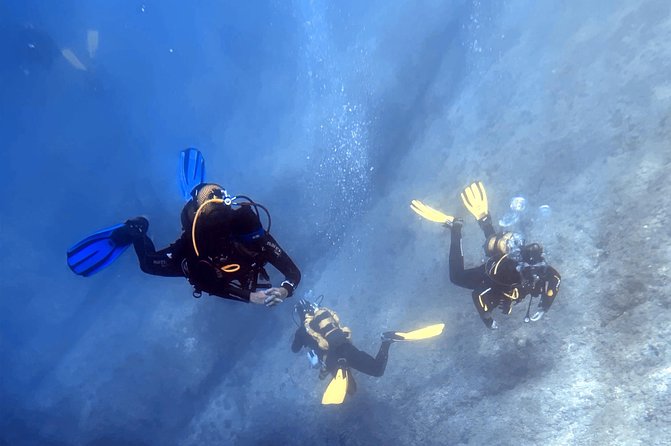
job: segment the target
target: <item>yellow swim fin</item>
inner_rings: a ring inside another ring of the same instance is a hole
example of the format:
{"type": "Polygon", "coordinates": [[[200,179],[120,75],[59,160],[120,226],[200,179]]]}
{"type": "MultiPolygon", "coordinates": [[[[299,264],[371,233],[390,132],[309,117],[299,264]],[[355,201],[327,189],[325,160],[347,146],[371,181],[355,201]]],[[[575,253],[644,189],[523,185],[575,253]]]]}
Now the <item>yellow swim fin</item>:
{"type": "Polygon", "coordinates": [[[466,209],[479,221],[488,215],[488,202],[486,192],[482,182],[478,181],[473,183],[465,188],[461,194],[461,198],[466,209]]]}
{"type": "Polygon", "coordinates": [[[322,402],[323,405],[330,405],[332,404],[337,405],[343,403],[346,395],[348,382],[348,370],[342,367],[338,369],[336,374],[327,387],[323,395],[322,402]]]}
{"type": "Polygon", "coordinates": [[[389,332],[383,333],[382,338],[383,340],[396,341],[410,341],[428,339],[439,335],[443,332],[445,325],[444,323],[439,323],[408,332],[389,332]]]}
{"type": "Polygon", "coordinates": [[[418,200],[412,200],[410,207],[416,213],[422,217],[430,221],[444,224],[447,223],[451,223],[455,217],[447,215],[442,212],[431,207],[425,204],[418,200]]]}
{"type": "Polygon", "coordinates": [[[84,71],[88,71],[86,67],[75,54],[72,50],[68,48],[61,49],[61,53],[66,60],[76,69],[84,71]]]}
{"type": "Polygon", "coordinates": [[[90,58],[93,59],[95,56],[99,46],[99,34],[98,30],[90,29],[87,32],[87,50],[90,58]]]}

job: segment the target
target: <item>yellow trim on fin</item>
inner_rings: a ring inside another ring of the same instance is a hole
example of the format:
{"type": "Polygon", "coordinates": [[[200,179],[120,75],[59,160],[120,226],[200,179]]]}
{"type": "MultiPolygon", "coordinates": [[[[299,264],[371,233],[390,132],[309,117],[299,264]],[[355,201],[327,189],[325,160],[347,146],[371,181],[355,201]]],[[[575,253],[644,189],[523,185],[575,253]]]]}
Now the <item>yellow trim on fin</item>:
{"type": "Polygon", "coordinates": [[[340,367],[337,371],[336,376],[331,381],[324,392],[321,403],[324,405],[336,404],[343,404],[346,395],[348,380],[348,374],[346,370],[340,367]]]}
{"type": "Polygon", "coordinates": [[[413,211],[422,217],[430,221],[438,223],[451,223],[455,218],[446,214],[425,204],[418,200],[412,200],[410,207],[413,211]]]}

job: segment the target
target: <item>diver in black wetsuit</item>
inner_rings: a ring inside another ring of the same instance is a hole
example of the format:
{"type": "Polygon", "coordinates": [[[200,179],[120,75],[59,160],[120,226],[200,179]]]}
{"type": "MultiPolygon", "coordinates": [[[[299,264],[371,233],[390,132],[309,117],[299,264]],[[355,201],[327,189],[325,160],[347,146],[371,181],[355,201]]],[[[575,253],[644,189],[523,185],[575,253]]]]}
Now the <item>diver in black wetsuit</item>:
{"type": "Polygon", "coordinates": [[[9,77],[18,76],[25,77],[36,71],[45,72],[53,65],[54,60],[60,55],[60,51],[50,36],[44,31],[29,24],[19,24],[12,20],[11,14],[0,9],[0,55],[3,61],[0,65],[0,73],[9,77]]]}
{"type": "MultiPolygon", "coordinates": [[[[315,358],[320,366],[320,380],[331,374],[334,376],[339,367],[347,367],[355,369],[371,376],[380,377],[384,374],[387,364],[390,345],[394,340],[391,335],[384,335],[378,351],[375,357],[356,348],[351,342],[351,330],[347,327],[340,325],[340,321],[336,313],[329,309],[301,299],[295,306],[295,311],[301,321],[295,333],[291,348],[294,353],[298,353],[303,347],[307,348],[311,357],[315,358]]],[[[347,394],[353,394],[356,390],[356,384],[350,373],[347,394]]]]}
{"type": "Polygon", "coordinates": [[[496,252],[488,251],[489,257],[485,264],[474,268],[465,269],[461,241],[462,222],[456,218],[451,225],[445,225],[451,228],[451,244],[449,254],[449,265],[450,279],[455,285],[472,290],[472,299],[477,310],[485,325],[491,329],[497,329],[497,324],[491,315],[494,308],[499,307],[504,314],[511,314],[513,304],[519,303],[528,295],[534,297],[541,296],[538,309],[534,315],[524,320],[538,321],[551,306],[557,294],[561,278],[557,271],[545,263],[541,245],[534,243],[526,245],[518,243],[516,235],[512,233],[496,234],[488,214],[488,218],[478,221],[488,240],[487,245],[506,244],[505,250],[496,252]]]}
{"type": "Polygon", "coordinates": [[[461,232],[463,221],[434,209],[418,200],[413,200],[410,208],[425,219],[442,224],[451,230],[451,244],[449,254],[449,267],[450,279],[455,285],[472,290],[472,300],[484,324],[491,329],[499,328],[491,315],[495,308],[500,308],[504,314],[510,314],[514,305],[522,301],[526,296],[541,297],[538,310],[529,318],[531,304],[530,300],[525,321],[539,321],[551,306],[558,292],[561,279],[559,273],[545,262],[542,245],[535,243],[525,244],[521,235],[510,232],[496,233],[491,221],[485,189],[480,181],[467,186],[461,195],[462,200],[467,209],[476,219],[486,238],[485,249],[488,259],[483,265],[465,270],[461,239],[461,232]]]}
{"type": "Polygon", "coordinates": [[[531,304],[530,300],[525,321],[539,321],[551,306],[558,292],[561,279],[559,273],[545,262],[542,246],[536,243],[525,244],[521,235],[510,232],[497,234],[492,225],[485,189],[481,182],[476,182],[465,188],[461,196],[463,202],[467,209],[476,219],[486,238],[485,249],[488,259],[485,264],[475,268],[465,269],[461,241],[462,221],[453,218],[445,222],[445,226],[451,229],[451,243],[449,255],[450,280],[456,285],[473,290],[472,297],[475,306],[484,324],[491,329],[496,329],[497,325],[491,314],[496,307],[500,308],[504,314],[510,314],[513,306],[521,301],[528,295],[534,297],[541,296],[538,309],[533,316],[529,317],[531,304]]]}
{"type": "Polygon", "coordinates": [[[199,297],[204,292],[228,299],[272,306],[292,295],[301,278],[300,271],[291,259],[261,224],[258,212],[259,205],[253,202],[231,202],[222,186],[205,182],[193,190],[191,199],[183,208],[181,218],[183,231],[181,237],[167,248],[157,251],[147,232],[149,221],[143,217],[132,218],[112,234],[118,244],[133,243],[142,271],[154,275],[173,277],[185,276],[194,287],[194,296],[199,297]],[[285,275],[285,280],[277,287],[272,287],[264,267],[268,262],[285,275]],[[263,287],[265,291],[256,291],[263,287]]]}
{"type": "Polygon", "coordinates": [[[320,379],[323,379],[330,374],[337,378],[338,369],[346,370],[345,376],[347,383],[345,388],[348,395],[356,392],[356,384],[349,369],[354,369],[371,376],[382,377],[387,366],[390,344],[397,341],[412,341],[432,338],[442,333],[445,324],[436,324],[406,333],[393,331],[381,333],[381,344],[375,357],[356,348],[351,341],[351,330],[341,324],[338,316],[334,311],[302,298],[295,306],[294,310],[299,319],[291,348],[294,353],[298,353],[305,346],[308,350],[308,354],[314,367],[320,367],[320,379]]]}

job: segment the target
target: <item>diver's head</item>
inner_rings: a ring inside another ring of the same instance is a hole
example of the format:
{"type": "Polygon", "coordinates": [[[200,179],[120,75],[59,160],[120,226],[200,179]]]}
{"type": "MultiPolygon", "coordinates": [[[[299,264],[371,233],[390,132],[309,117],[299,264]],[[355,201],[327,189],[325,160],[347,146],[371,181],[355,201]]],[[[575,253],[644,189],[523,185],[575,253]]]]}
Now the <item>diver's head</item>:
{"type": "Polygon", "coordinates": [[[540,263],[544,261],[543,254],[543,248],[541,244],[535,243],[525,245],[521,246],[520,250],[521,260],[527,264],[532,265],[540,263]]]}
{"type": "Polygon", "coordinates": [[[543,247],[537,243],[532,243],[527,245],[523,245],[520,249],[520,259],[518,262],[517,269],[520,275],[523,285],[533,287],[545,274],[547,267],[547,265],[543,256],[543,247]]]}
{"type": "Polygon", "coordinates": [[[221,186],[217,184],[213,183],[202,183],[195,187],[192,192],[192,197],[197,207],[199,207],[209,200],[216,199],[226,200],[229,196],[226,190],[221,186]]]}
{"type": "Polygon", "coordinates": [[[301,299],[294,305],[294,312],[297,314],[301,321],[305,320],[306,315],[310,314],[314,314],[318,307],[317,304],[311,302],[305,299],[301,299]]]}

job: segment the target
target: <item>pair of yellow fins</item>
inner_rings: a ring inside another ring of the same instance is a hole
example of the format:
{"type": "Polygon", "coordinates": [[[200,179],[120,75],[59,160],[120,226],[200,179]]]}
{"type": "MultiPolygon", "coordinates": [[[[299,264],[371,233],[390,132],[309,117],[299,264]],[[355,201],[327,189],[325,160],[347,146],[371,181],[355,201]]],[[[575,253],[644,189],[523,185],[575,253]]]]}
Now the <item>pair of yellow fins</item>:
{"type": "MultiPolygon", "coordinates": [[[[322,400],[322,405],[337,405],[343,403],[347,392],[350,371],[345,367],[339,367],[336,374],[327,387],[323,395],[322,400]]],[[[397,341],[412,341],[432,338],[438,336],[443,332],[445,324],[441,323],[432,325],[408,332],[394,332],[394,339],[397,341]]]]}
{"type": "MultiPolygon", "coordinates": [[[[488,213],[488,201],[486,191],[481,181],[477,181],[466,187],[461,194],[461,198],[463,203],[466,208],[478,221],[486,217],[488,213]]],[[[415,212],[422,217],[430,221],[442,224],[451,224],[455,218],[425,204],[419,200],[412,200],[410,207],[415,212]]]]}

